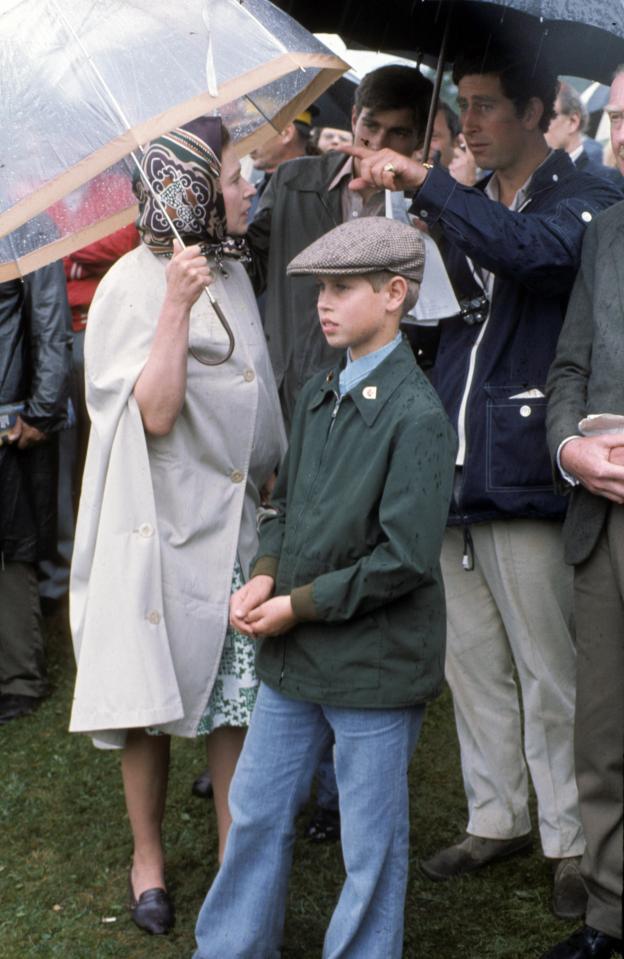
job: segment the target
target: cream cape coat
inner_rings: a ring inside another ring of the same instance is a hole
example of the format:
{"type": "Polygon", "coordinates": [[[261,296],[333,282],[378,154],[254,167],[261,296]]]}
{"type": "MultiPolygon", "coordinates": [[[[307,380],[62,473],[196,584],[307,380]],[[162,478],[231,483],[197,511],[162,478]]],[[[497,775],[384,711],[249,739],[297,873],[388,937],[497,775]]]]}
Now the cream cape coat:
{"type": "MultiPolygon", "coordinates": [[[[119,260],[100,284],[90,311],[85,343],[87,405],[92,423],[79,512],[72,569],[70,617],[77,664],[77,676],[70,730],[90,733],[100,746],[123,746],[127,728],[153,726],[169,733],[193,737],[213,687],[226,631],[231,580],[237,550],[245,575],[256,547],[256,511],[261,486],[278,464],[286,445],[278,398],[254,295],[242,264],[227,262],[228,278],[218,274],[212,288],[232,326],[237,345],[229,362],[213,368],[200,364],[189,352],[187,391],[183,408],[168,437],[147,436],[132,390],[147,358],[166,291],[165,264],[142,245],[119,260]]],[[[225,353],[228,340],[206,296],[201,296],[191,312],[190,344],[196,352],[212,359],[225,353]]]]}

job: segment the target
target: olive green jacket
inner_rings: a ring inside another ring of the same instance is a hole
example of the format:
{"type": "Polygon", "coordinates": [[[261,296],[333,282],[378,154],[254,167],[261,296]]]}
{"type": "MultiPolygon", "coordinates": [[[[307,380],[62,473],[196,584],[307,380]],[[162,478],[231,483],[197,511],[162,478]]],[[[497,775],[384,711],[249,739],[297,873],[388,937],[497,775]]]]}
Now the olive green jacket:
{"type": "Polygon", "coordinates": [[[456,448],[456,437],[431,385],[418,368],[409,345],[405,341],[338,403],[337,387],[339,368],[313,378],[302,391],[295,411],[290,448],[279,475],[273,497],[277,513],[262,525],[253,575],[268,573],[276,578],[276,595],[290,594],[298,623],[288,634],[259,640],[257,668],[262,681],[296,699],[352,707],[402,707],[424,702],[440,692],[443,680],[445,644],[445,605],[439,558],[448,512],[456,448]]]}

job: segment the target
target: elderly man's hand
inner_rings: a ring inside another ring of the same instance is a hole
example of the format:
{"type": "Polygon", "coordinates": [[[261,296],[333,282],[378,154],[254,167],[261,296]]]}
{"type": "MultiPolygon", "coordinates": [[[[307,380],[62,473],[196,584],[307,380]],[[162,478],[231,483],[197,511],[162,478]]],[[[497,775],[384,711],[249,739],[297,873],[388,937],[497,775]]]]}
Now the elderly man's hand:
{"type": "Polygon", "coordinates": [[[35,427],[27,423],[18,416],[15,424],[7,436],[8,442],[17,446],[18,449],[25,449],[37,445],[46,440],[46,434],[35,427]]]}
{"type": "Polygon", "coordinates": [[[344,146],[339,149],[359,160],[359,176],[354,177],[348,187],[356,192],[373,187],[380,189],[399,190],[414,190],[420,188],[428,173],[428,169],[422,163],[388,149],[374,151],[364,147],[344,146]]]}
{"type": "Polygon", "coordinates": [[[570,440],[563,446],[560,456],[561,466],[592,493],[604,497],[618,504],[624,504],[624,434],[606,434],[589,437],[578,437],[570,440]]]}

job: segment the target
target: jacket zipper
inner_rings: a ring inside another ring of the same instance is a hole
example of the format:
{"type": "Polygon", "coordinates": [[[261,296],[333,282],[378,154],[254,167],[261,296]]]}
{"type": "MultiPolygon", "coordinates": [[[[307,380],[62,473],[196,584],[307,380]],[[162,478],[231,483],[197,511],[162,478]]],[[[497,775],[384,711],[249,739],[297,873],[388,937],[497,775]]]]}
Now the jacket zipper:
{"type": "MultiPolygon", "coordinates": [[[[311,488],[312,488],[319,474],[331,433],[335,424],[336,418],[342,399],[342,397],[334,391],[335,403],[330,416],[330,423],[325,442],[319,461],[319,466],[315,475],[311,488]]],[[[283,640],[282,653],[282,662],[279,680],[279,687],[283,686],[282,685],[285,672],[286,652],[286,640],[283,640]]],[[[305,505],[300,511],[298,515],[295,528],[296,533],[305,509],[305,505]]]]}

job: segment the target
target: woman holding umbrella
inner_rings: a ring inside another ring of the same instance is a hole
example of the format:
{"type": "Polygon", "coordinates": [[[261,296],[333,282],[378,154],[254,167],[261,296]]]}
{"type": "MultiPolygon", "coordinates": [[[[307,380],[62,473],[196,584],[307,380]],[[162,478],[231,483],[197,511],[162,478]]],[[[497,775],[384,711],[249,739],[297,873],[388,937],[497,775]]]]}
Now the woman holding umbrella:
{"type": "Polygon", "coordinates": [[[131,915],[138,926],[152,933],[168,933],[174,922],[173,906],[166,891],[161,836],[167,781],[170,733],[189,737],[207,733],[208,764],[213,782],[221,855],[229,825],[227,793],[255,697],[253,650],[248,640],[227,628],[229,593],[245,576],[256,545],[256,513],[263,487],[277,466],[285,444],[278,399],[252,290],[244,268],[247,213],[254,190],[241,176],[239,163],[219,118],[203,117],[153,142],[144,154],[138,183],[140,247],[123,257],[100,284],[91,309],[85,343],[87,399],[92,425],[78,522],[72,580],[71,622],[78,667],[70,730],[88,732],[101,748],[123,747],[122,768],[126,801],[134,842],[134,856],[129,878],[131,915]],[[208,298],[200,294],[209,285],[216,294],[234,334],[234,350],[208,298]],[[173,225],[186,248],[174,241],[173,225]]]}

